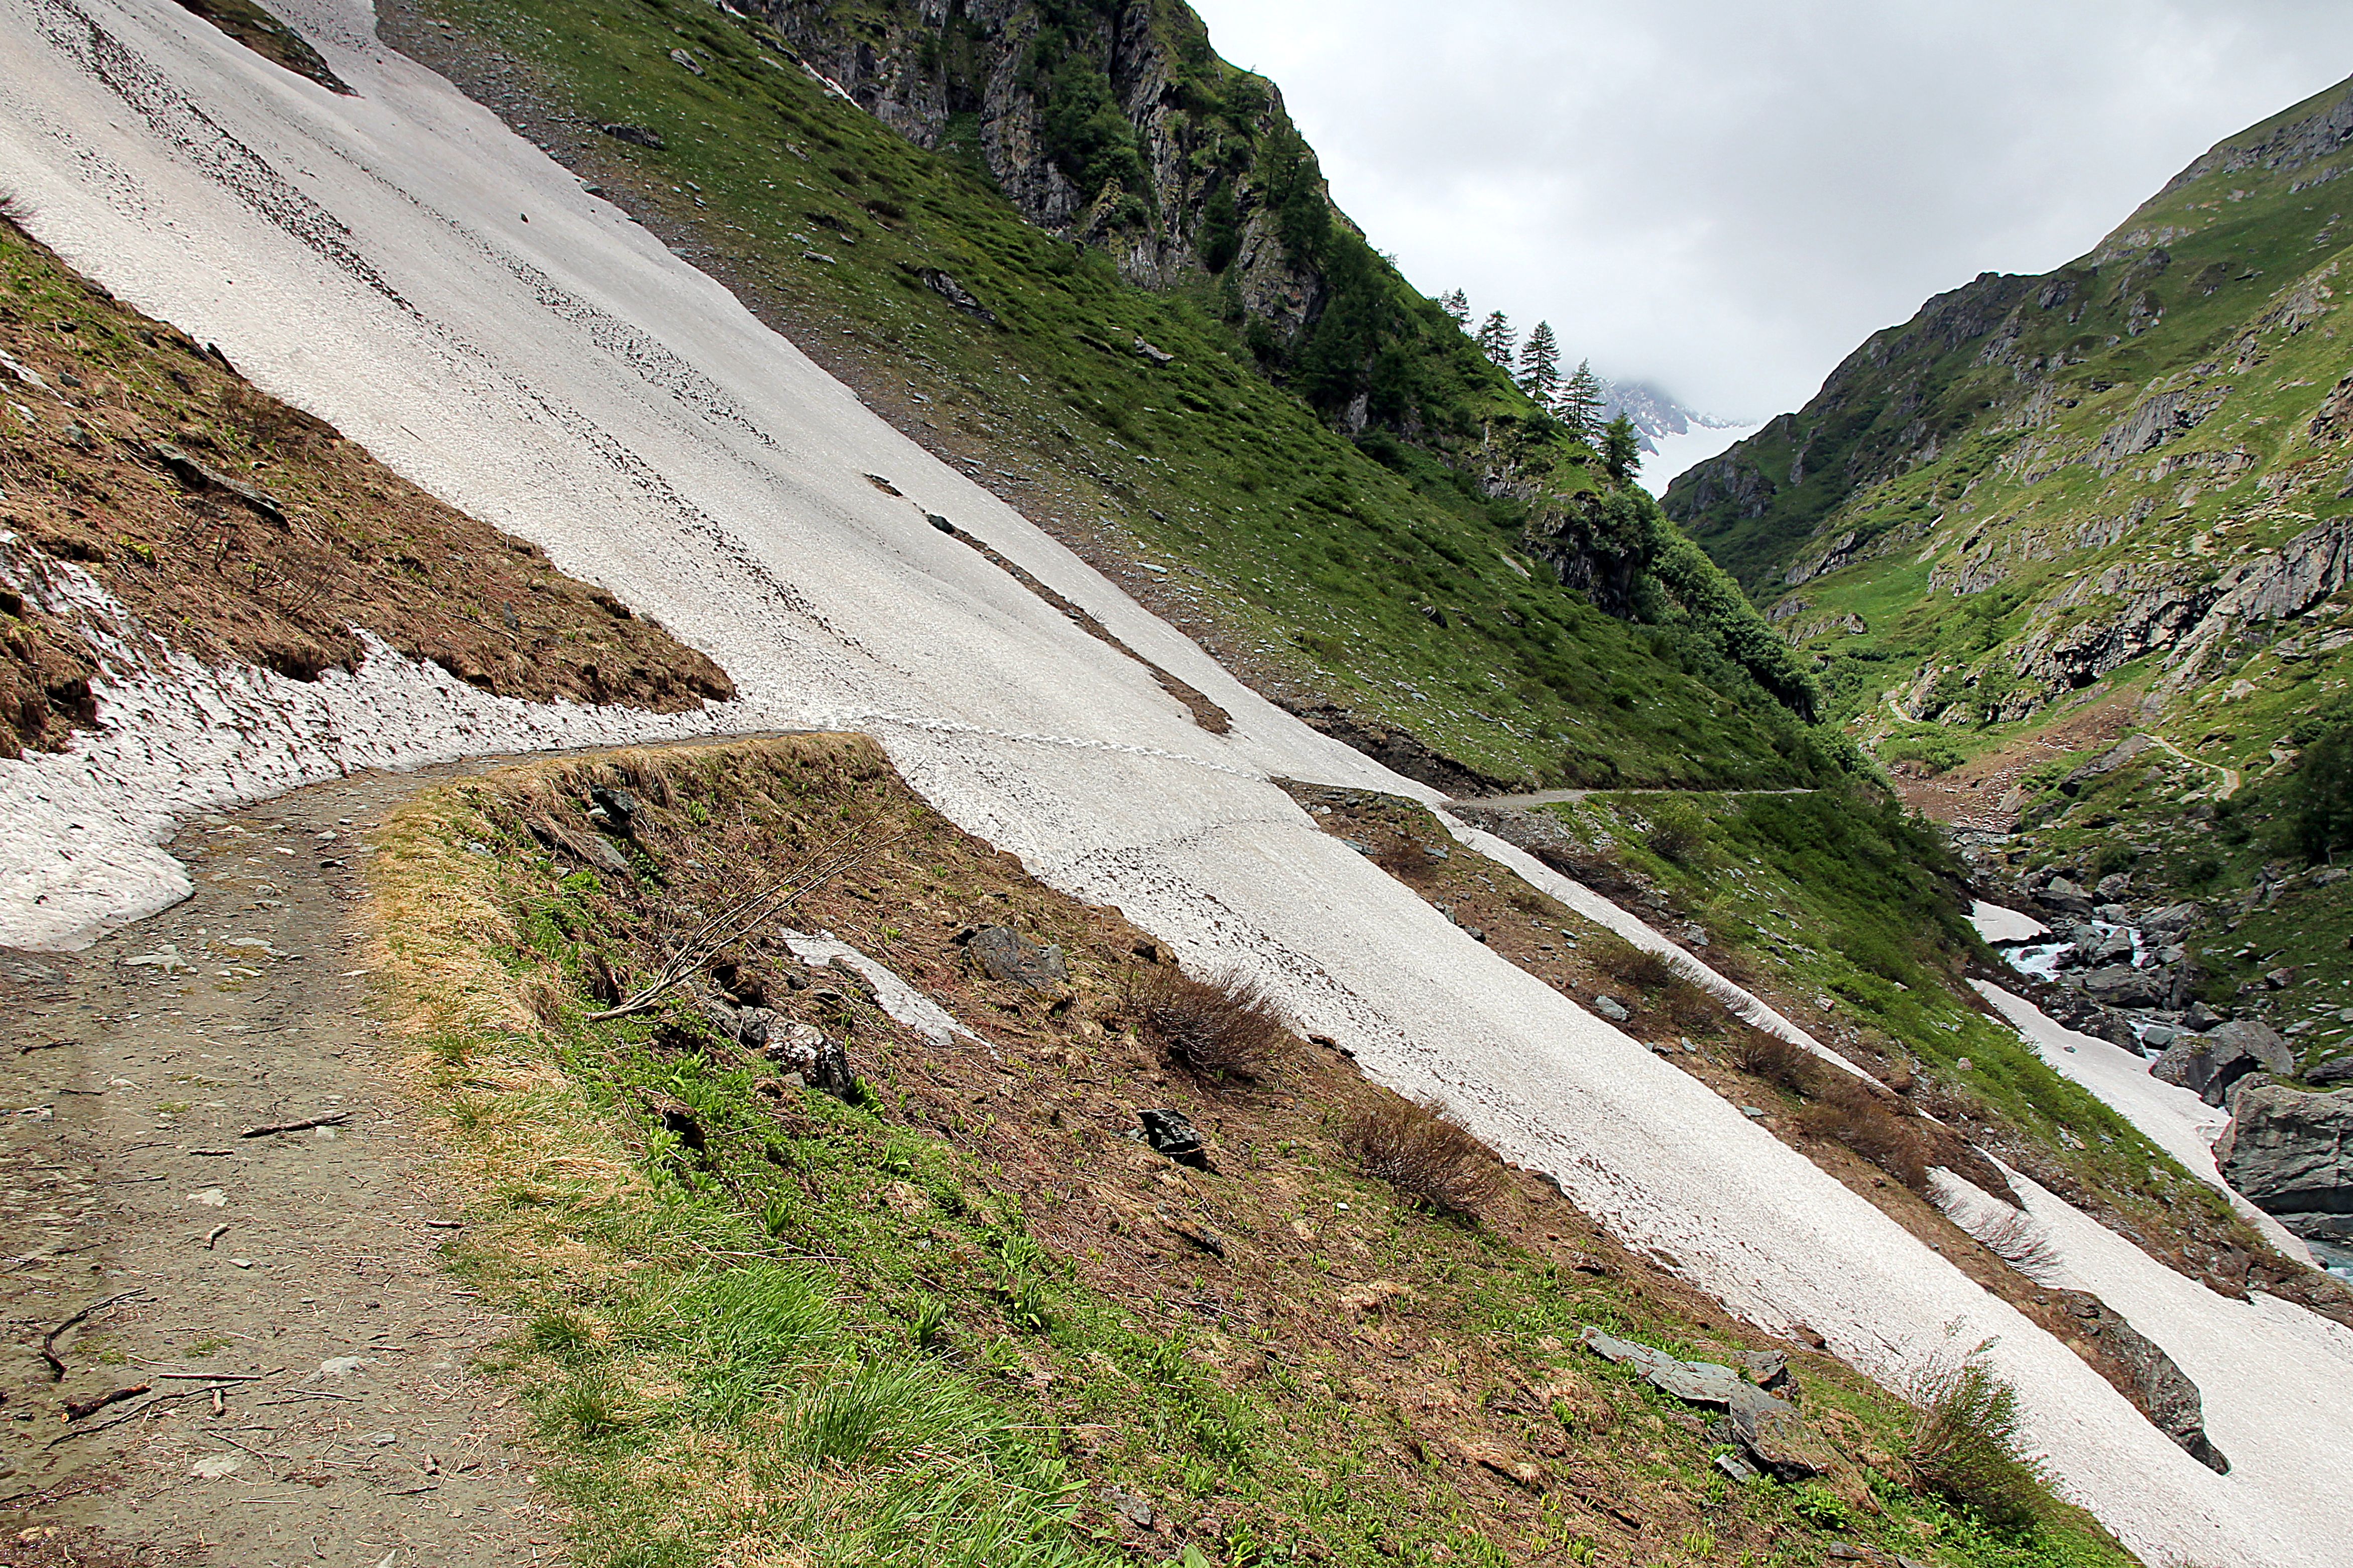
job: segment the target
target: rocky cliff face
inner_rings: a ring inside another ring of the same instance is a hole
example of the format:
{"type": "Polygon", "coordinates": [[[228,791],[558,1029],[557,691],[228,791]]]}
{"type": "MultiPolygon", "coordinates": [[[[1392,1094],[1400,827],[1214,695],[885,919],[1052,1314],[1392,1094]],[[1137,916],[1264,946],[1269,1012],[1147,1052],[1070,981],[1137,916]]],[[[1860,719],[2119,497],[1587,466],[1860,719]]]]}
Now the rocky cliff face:
{"type": "Polygon", "coordinates": [[[2233,1096],[2233,1116],[2214,1151],[2224,1177],[2252,1201],[2302,1236],[2342,1245],[2353,1241],[2353,1089],[2314,1094],[2275,1082],[2258,1082],[2233,1096]]]}
{"type": "Polygon", "coordinates": [[[1172,0],[894,0],[856,11],[833,0],[770,0],[763,14],[813,67],[887,125],[923,147],[973,155],[1029,222],[1111,252],[1129,280],[1160,289],[1208,279],[1230,279],[1234,305],[1289,338],[1320,311],[1327,295],[1321,270],[1282,243],[1271,155],[1296,139],[1274,84],[1217,60],[1198,16],[1172,0]]]}

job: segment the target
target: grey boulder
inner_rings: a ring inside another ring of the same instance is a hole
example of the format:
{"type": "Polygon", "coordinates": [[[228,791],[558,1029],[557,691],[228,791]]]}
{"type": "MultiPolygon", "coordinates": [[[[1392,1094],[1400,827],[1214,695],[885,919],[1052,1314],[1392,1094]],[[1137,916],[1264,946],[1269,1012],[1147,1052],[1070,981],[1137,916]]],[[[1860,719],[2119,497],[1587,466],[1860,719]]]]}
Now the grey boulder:
{"type": "Polygon", "coordinates": [[[2232,1118],[2213,1148],[2219,1167],[2230,1184],[2258,1206],[2296,1229],[2300,1217],[2317,1222],[2325,1216],[2353,1215],[2353,1089],[2310,1093],[2280,1083],[2252,1084],[2234,1096],[2232,1118]]]}
{"type": "Polygon", "coordinates": [[[2133,968],[2127,963],[2111,963],[2082,974],[2079,984],[2086,994],[2111,1006],[2133,1008],[2153,1007],[2160,1004],[2167,990],[2165,975],[2133,968]]]}
{"type": "Polygon", "coordinates": [[[1060,946],[1032,943],[1007,926],[988,926],[975,932],[967,939],[967,950],[985,974],[995,980],[1016,983],[1038,991],[1052,990],[1068,983],[1068,968],[1060,946]]]}
{"type": "Polygon", "coordinates": [[[2284,1037],[2265,1025],[2248,1020],[2233,1020],[2217,1025],[2202,1036],[2185,1037],[2166,1049],[2150,1066],[2150,1074],[2160,1080],[2190,1089],[2211,1105],[2221,1106],[2232,1085],[2252,1072],[2263,1071],[2284,1076],[2293,1074],[2296,1063],[2284,1037]]]}

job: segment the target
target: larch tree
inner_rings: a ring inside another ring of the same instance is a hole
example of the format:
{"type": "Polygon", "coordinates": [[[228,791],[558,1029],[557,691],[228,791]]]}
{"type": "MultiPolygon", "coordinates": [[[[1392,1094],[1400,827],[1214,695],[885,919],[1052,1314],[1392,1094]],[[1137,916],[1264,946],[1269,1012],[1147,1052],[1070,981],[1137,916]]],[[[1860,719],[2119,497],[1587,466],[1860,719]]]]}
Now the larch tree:
{"type": "Polygon", "coordinates": [[[1558,344],[1548,321],[1541,321],[1530,333],[1519,355],[1518,383],[1523,390],[1542,407],[1549,407],[1561,384],[1558,344]]]}
{"type": "Polygon", "coordinates": [[[1601,452],[1605,468],[1613,482],[1621,485],[1630,484],[1641,463],[1640,437],[1628,416],[1622,413],[1609,422],[1602,436],[1601,452]]]}
{"type": "Polygon", "coordinates": [[[1554,410],[1574,437],[1597,445],[1601,435],[1600,414],[1607,401],[1599,382],[1590,370],[1589,361],[1582,361],[1555,398],[1554,410]]]}
{"type": "Polygon", "coordinates": [[[1469,305],[1465,292],[1458,289],[1440,298],[1439,303],[1445,314],[1460,328],[1467,329],[1469,318],[1469,305]]]}
{"type": "Polygon", "coordinates": [[[1478,346],[1490,361],[1509,374],[1512,369],[1516,335],[1504,312],[1498,310],[1490,313],[1475,334],[1478,346]]]}

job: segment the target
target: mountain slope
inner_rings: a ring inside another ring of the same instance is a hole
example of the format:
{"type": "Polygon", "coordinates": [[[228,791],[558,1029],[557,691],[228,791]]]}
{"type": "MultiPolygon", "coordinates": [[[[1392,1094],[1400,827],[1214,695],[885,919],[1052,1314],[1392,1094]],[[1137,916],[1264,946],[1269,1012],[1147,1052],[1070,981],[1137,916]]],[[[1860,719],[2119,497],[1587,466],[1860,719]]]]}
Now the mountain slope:
{"type": "Polygon", "coordinates": [[[1335,212],[1271,85],[1199,52],[1198,20],[1180,4],[1105,8],[1007,6],[987,38],[910,7],[783,8],[786,37],[699,5],[643,4],[616,13],[578,0],[427,0],[385,8],[386,36],[499,110],[817,355],[903,430],[1019,506],[1270,696],[1414,775],[1461,792],[1507,783],[1800,784],[1837,772],[1838,746],[1796,717],[1812,706],[1801,675],[1736,594],[1632,495],[1616,501],[1588,450],[1555,427],[1335,212]],[[1029,88],[1040,27],[1064,26],[1061,70],[1134,100],[1135,145],[1193,147],[1108,215],[1073,207],[1029,88]],[[1220,192],[1235,199],[1235,248],[1201,251],[1220,192]],[[994,110],[957,109],[965,68],[986,77],[994,110]]]}
{"type": "Polygon", "coordinates": [[[2336,299],[2348,253],[2342,175],[2353,166],[2353,87],[2340,85],[2214,147],[2080,259],[2042,277],[1982,276],[1858,348],[1805,407],[1677,481],[1665,503],[1808,657],[1838,714],[1939,815],[1984,829],[2031,829],[1989,867],[2003,874],[2061,869],[2088,886],[2124,873],[2136,906],[2192,897],[2213,906],[2177,995],[2299,1026],[2309,1065],[2338,1040],[2334,952],[2353,918],[2332,878],[2297,871],[2341,846],[2305,804],[2326,780],[2299,774],[2299,756],[2353,720],[2345,690],[2348,577],[2353,577],[2353,351],[2341,338],[2336,299]],[[2132,735],[2147,735],[2106,765],[2084,769],[2132,735]]]}
{"type": "MultiPolygon", "coordinates": [[[[1891,1384],[1958,1332],[2017,1384],[2031,1429],[2085,1501],[2148,1552],[2234,1563],[2327,1562],[2337,1522],[2297,1504],[2329,1495],[2335,1460],[2296,1467],[2261,1443],[2226,1482],[2171,1443],[2067,1347],[1700,1082],[1501,958],[1304,815],[1268,775],[1415,793],[1274,710],[988,493],[899,437],[716,286],[435,79],[368,39],[364,7],[336,7],[321,44],[358,99],[337,98],[189,31],[171,11],[74,21],[68,0],[7,0],[37,6],[41,29],[0,29],[0,62],[43,105],[43,119],[0,118],[0,173],[27,193],[28,222],[94,275],[133,287],[150,310],[221,341],[237,363],[562,558],[607,564],[618,588],[722,663],[739,684],[744,721],[871,730],[930,805],[1062,892],[1107,904],[1201,969],[1241,964],[1398,1089],[1440,1096],[1500,1152],[1547,1173],[1612,1229],[1754,1322],[1812,1334],[1891,1384]],[[1046,584],[1229,714],[1219,731],[1038,591],[1046,584]],[[185,157],[188,126],[210,124],[237,160],[185,157]],[[257,202],[232,178],[260,169],[280,182],[257,202]],[[133,82],[180,110],[152,115],[125,98],[133,82]],[[2257,1485],[2279,1508],[2225,1507],[2257,1485]]],[[[308,760],[349,743],[350,731],[259,709],[214,743],[308,760]]],[[[149,778],[94,777],[84,826],[115,847],[160,791],[149,778]]],[[[662,822],[681,869],[707,869],[743,818],[722,809],[662,822]]],[[[920,920],[930,944],[954,917],[923,879],[955,873],[917,859],[892,890],[923,900],[872,936],[894,944],[920,920]]],[[[0,765],[8,822],[32,818],[52,769],[0,765]]],[[[822,1191],[752,1146],[730,1146],[783,1188],[822,1191]]],[[[646,894],[649,916],[691,921],[683,881],[646,894]]],[[[488,1195],[565,1225],[563,1208],[491,1188],[488,1195]]],[[[1112,1079],[1162,1105],[1145,1066],[1112,1079]]],[[[731,1271],[727,1240],[687,1266],[731,1271]]],[[[151,731],[126,712],[111,752],[151,731]]],[[[1652,1539],[1625,1555],[1655,1562],[1675,1548],[1652,1539]]]]}

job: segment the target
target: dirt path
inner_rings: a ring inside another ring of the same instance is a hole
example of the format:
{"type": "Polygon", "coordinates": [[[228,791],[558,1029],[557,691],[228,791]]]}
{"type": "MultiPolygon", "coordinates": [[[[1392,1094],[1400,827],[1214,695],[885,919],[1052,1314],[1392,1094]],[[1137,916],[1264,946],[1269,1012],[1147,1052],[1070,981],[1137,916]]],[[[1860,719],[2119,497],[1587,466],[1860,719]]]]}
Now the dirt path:
{"type": "Polygon", "coordinates": [[[0,1305],[9,1326],[0,1361],[0,1542],[30,1527],[66,1526],[72,1562],[398,1567],[562,1561],[561,1521],[537,1502],[514,1412],[470,1368],[505,1327],[438,1264],[436,1247],[453,1235],[425,1169],[430,1155],[385,1074],[386,1040],[364,1002],[362,835],[428,775],[366,775],[192,824],[175,847],[198,888],[188,901],[70,956],[0,952],[0,1075],[7,1122],[0,1140],[0,1305]],[[143,1384],[151,1390],[67,1424],[59,1406],[143,1384]],[[39,1357],[44,1333],[97,1302],[111,1302],[55,1339],[62,1380],[39,1357]],[[260,1137],[248,1129],[318,1120],[326,1124],[260,1137]]]}
{"type": "Polygon", "coordinates": [[[2184,751],[2173,742],[2152,731],[2146,731],[2149,740],[2179,759],[2194,766],[2214,772],[2221,775],[2221,784],[2214,798],[2218,800],[2230,800],[2241,786],[2242,777],[2239,770],[2225,765],[2210,763],[2184,751]]]}
{"type": "Polygon", "coordinates": [[[1809,788],[1718,790],[1671,788],[1645,789],[1626,789],[1563,788],[1505,795],[1457,797],[1461,805],[1484,807],[1523,809],[1554,804],[1578,803],[1594,795],[1704,795],[1719,798],[1738,798],[1746,796],[1803,795],[1816,793],[1809,788]]]}

